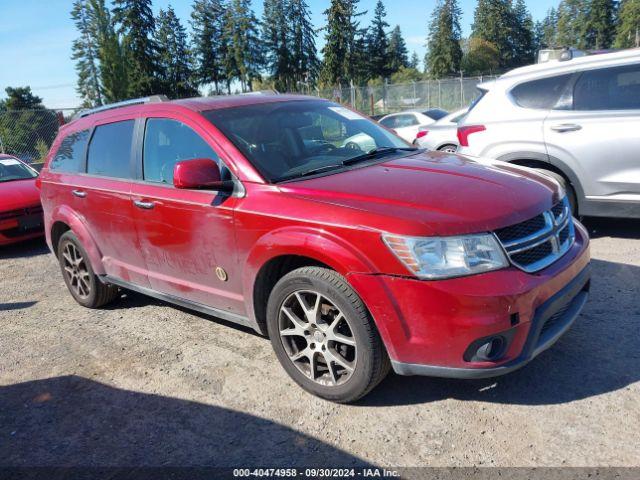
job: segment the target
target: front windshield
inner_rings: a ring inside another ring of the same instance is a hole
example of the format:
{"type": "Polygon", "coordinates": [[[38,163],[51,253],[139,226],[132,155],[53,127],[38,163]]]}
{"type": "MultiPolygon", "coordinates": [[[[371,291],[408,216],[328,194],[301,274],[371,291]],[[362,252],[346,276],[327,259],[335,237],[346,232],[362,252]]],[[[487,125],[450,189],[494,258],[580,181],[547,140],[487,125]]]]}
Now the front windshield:
{"type": "Polygon", "coordinates": [[[6,182],[16,180],[32,179],[38,175],[34,171],[16,159],[10,158],[0,158],[0,182],[6,182]]]}
{"type": "Polygon", "coordinates": [[[372,159],[366,155],[380,148],[387,154],[395,149],[410,149],[409,144],[369,119],[344,107],[327,101],[315,100],[297,100],[260,104],[208,111],[203,114],[235,144],[269,182],[276,182],[301,177],[311,173],[340,169],[351,160],[372,159]]]}

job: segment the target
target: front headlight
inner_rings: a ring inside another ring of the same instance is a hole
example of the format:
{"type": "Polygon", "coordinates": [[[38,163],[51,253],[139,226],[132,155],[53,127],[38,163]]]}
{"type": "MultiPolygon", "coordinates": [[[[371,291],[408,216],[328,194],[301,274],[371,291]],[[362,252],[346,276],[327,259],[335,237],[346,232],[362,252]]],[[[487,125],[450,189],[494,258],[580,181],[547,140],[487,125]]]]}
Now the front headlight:
{"type": "Polygon", "coordinates": [[[409,237],[393,235],[383,235],[383,241],[403,264],[413,273],[417,276],[424,279],[440,279],[468,275],[500,269],[508,266],[509,262],[497,240],[493,235],[489,233],[451,237],[409,237]]]}

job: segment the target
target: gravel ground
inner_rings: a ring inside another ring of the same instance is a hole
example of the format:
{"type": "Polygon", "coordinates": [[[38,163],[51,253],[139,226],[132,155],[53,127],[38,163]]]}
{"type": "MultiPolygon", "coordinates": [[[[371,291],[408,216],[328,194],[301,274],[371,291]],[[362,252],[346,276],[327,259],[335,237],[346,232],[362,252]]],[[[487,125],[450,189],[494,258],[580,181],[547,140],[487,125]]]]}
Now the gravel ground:
{"type": "Polygon", "coordinates": [[[573,329],[552,348],[523,370],[497,379],[467,381],[391,376],[357,405],[335,405],[313,397],[296,386],[279,366],[267,339],[211,317],[196,314],[132,293],[106,310],[91,311],[78,306],[67,292],[55,260],[41,241],[0,249],[0,465],[27,466],[175,466],[198,465],[233,466],[317,465],[338,466],[367,464],[402,466],[640,466],[640,221],[587,220],[592,236],[593,275],[591,299],[573,329]]]}

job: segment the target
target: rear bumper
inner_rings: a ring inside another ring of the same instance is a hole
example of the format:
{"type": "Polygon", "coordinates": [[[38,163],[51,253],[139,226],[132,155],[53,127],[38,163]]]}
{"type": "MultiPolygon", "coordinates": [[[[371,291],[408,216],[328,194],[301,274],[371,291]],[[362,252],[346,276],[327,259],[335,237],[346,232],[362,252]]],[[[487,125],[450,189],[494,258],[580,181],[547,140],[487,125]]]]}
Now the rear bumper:
{"type": "Polygon", "coordinates": [[[466,378],[480,378],[505,374],[523,366],[552,345],[571,327],[587,299],[590,275],[588,237],[586,230],[576,221],[576,241],[563,257],[547,268],[534,274],[528,274],[514,267],[472,276],[438,281],[424,281],[408,278],[383,275],[351,274],[347,278],[368,307],[376,323],[395,371],[400,374],[466,378]],[[469,354],[473,346],[483,339],[501,336],[505,345],[500,354],[490,360],[469,354]]]}

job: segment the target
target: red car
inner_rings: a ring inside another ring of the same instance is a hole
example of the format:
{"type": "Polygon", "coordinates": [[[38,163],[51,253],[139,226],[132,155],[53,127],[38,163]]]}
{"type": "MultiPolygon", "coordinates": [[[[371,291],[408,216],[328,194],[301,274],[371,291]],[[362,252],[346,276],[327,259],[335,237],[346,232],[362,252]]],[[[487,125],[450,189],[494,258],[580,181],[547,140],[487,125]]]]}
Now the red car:
{"type": "Polygon", "coordinates": [[[117,298],[119,288],[133,290],[249,327],[269,336],[278,359],[291,377],[306,390],[332,401],[349,402],[364,395],[383,379],[391,366],[397,374],[468,378],[495,376],[520,368],[550,346],[571,326],[587,299],[589,287],[588,233],[571,215],[565,194],[554,180],[528,169],[506,164],[486,166],[457,155],[416,149],[366,117],[337,104],[311,97],[280,95],[243,95],[173,101],[135,101],[91,111],[61,129],[40,177],[47,243],[57,256],[70,293],[81,304],[93,309],[117,298]],[[354,137],[376,146],[363,151],[354,137]]]}
{"type": "Polygon", "coordinates": [[[43,236],[43,216],[39,192],[35,185],[38,174],[35,170],[15,157],[0,154],[0,246],[43,236]]]}

